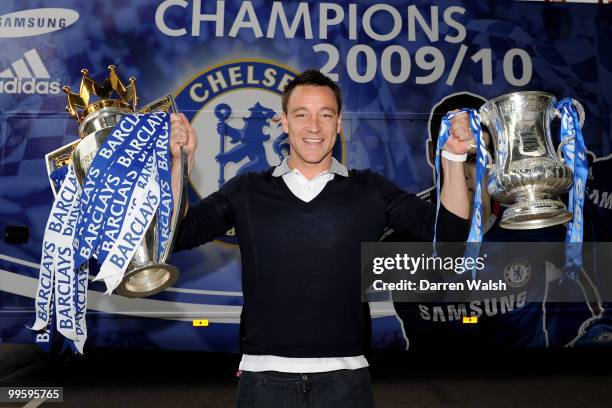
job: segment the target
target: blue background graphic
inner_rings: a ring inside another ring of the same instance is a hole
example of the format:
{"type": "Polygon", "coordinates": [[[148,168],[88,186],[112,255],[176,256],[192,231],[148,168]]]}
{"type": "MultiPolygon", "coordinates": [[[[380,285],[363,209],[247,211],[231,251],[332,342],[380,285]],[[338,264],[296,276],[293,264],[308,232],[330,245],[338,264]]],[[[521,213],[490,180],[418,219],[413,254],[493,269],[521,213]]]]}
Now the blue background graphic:
{"type": "MultiPolygon", "coordinates": [[[[257,66],[281,65],[290,73],[310,68],[322,69],[336,79],[343,91],[343,144],[334,153],[350,168],[370,168],[383,174],[408,191],[417,192],[433,187],[432,169],[425,156],[431,110],[444,96],[466,90],[488,99],[513,91],[538,90],[553,93],[557,98],[572,97],[583,103],[587,117],[583,132],[592,163],[603,169],[612,151],[612,55],[609,50],[612,39],[612,8],[606,5],[512,1],[361,1],[297,2],[247,1],[65,0],[0,1],[0,33],[8,32],[8,13],[48,7],[75,10],[79,15],[77,22],[53,32],[17,38],[0,37],[0,73],[6,70],[13,78],[0,78],[0,211],[0,229],[15,225],[30,227],[29,242],[19,245],[0,244],[0,313],[7,316],[0,324],[0,341],[32,342],[33,334],[22,327],[31,317],[33,296],[26,293],[35,281],[44,227],[53,199],[43,159],[45,154],[78,138],[78,125],[65,111],[66,99],[63,92],[12,92],[7,82],[29,80],[17,72],[15,63],[25,60],[36,82],[56,83],[78,89],[82,67],[99,80],[105,79],[107,65],[114,64],[123,78],[136,77],[139,96],[143,104],[169,93],[176,95],[178,108],[192,118],[203,108],[189,97],[189,86],[196,79],[236,60],[251,61],[257,66]],[[37,77],[31,61],[24,55],[34,49],[50,78],[37,77]],[[214,13],[224,8],[216,22],[197,19],[214,13]],[[280,3],[283,16],[276,14],[280,3]]],[[[237,351],[237,326],[241,296],[239,256],[237,246],[220,241],[171,258],[181,271],[181,277],[174,289],[152,297],[170,317],[139,310],[140,306],[93,300],[89,309],[90,345],[153,347],[237,351]],[[208,305],[234,307],[228,317],[214,322],[212,308],[188,313],[183,305],[208,305]],[[192,318],[209,318],[211,327],[197,331],[189,325],[192,318]],[[141,314],[128,318],[124,312],[129,309],[141,314]]],[[[609,174],[599,170],[589,181],[598,191],[586,190],[594,206],[584,212],[608,226],[612,204],[606,197],[610,189],[609,174]]],[[[380,348],[401,349],[407,347],[397,319],[387,316],[374,320],[373,344],[380,348]]],[[[599,229],[594,239],[608,240],[606,229],[599,229]]],[[[91,283],[90,291],[104,291],[98,283],[91,283]]],[[[217,145],[201,145],[198,149],[220,149],[217,145]]],[[[213,161],[199,165],[217,167],[213,161]]],[[[274,109],[280,113],[280,97],[274,109]]],[[[560,142],[555,132],[552,143],[560,142]]],[[[192,190],[189,198],[198,198],[192,190]]]]}

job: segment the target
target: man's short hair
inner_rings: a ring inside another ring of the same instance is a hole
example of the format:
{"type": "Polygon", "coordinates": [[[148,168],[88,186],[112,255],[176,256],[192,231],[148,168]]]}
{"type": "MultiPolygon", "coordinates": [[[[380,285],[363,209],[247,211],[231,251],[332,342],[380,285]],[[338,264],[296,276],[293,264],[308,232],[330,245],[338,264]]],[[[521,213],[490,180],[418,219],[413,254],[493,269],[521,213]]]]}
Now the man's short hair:
{"type": "Polygon", "coordinates": [[[318,70],[312,69],[308,69],[299,74],[285,86],[282,95],[282,108],[284,113],[287,113],[287,106],[290,95],[297,86],[325,86],[330,88],[334,93],[338,107],[338,113],[340,113],[342,106],[342,98],[340,89],[336,83],[318,70]]]}

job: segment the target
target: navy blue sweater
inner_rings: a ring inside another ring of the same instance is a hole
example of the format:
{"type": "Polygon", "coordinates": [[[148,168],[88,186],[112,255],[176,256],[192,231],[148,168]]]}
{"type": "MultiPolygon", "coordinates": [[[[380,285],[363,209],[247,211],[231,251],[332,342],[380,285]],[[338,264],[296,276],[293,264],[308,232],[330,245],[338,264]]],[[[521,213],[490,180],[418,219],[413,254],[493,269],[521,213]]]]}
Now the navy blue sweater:
{"type": "MultiPolygon", "coordinates": [[[[348,177],[336,175],[314,199],[307,203],[294,196],[281,177],[272,177],[272,168],[264,172],[243,174],[228,181],[221,189],[191,206],[179,229],[174,251],[189,249],[213,240],[234,226],[240,243],[244,305],[241,317],[241,350],[247,354],[268,354],[287,357],[328,357],[361,355],[368,349],[370,323],[367,303],[361,303],[360,268],[360,242],[377,241],[386,227],[426,240],[432,240],[435,217],[435,206],[398,188],[393,182],[374,172],[351,170],[348,177]]],[[[441,207],[438,224],[438,241],[466,241],[469,223],[441,207]]]]}

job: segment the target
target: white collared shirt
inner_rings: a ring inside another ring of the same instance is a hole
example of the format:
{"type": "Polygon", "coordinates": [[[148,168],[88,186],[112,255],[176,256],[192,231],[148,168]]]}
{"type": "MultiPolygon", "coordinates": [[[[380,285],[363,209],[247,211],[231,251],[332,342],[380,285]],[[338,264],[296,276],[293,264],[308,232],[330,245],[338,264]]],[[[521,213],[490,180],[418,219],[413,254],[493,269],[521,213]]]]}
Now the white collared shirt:
{"type": "Polygon", "coordinates": [[[313,199],[322,191],[326,184],[334,178],[334,173],[327,171],[322,172],[310,180],[303,176],[299,170],[294,169],[289,172],[282,175],[283,180],[294,195],[302,200],[302,201],[309,202],[313,199]]]}
{"type": "MultiPolygon", "coordinates": [[[[292,373],[304,373],[323,372],[344,369],[356,369],[367,367],[368,363],[364,356],[307,358],[293,358],[270,355],[255,355],[243,354],[238,370],[259,372],[260,371],[274,371],[292,373]]],[[[293,194],[303,201],[309,202],[318,195],[329,181],[333,179],[336,174],[344,177],[348,177],[348,170],[333,157],[331,168],[308,180],[296,169],[291,169],[288,164],[288,158],[285,158],[281,164],[276,167],[272,175],[276,177],[281,177],[293,194]]]]}

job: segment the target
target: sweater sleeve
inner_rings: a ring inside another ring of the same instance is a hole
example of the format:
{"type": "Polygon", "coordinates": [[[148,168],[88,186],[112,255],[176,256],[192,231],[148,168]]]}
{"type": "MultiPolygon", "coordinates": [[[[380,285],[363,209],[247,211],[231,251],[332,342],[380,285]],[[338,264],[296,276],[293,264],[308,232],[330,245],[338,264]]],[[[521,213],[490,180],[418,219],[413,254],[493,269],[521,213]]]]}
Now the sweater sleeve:
{"type": "Polygon", "coordinates": [[[234,210],[236,203],[238,192],[237,186],[239,177],[234,177],[224,184],[218,191],[211,194],[205,198],[190,206],[186,215],[180,223],[173,249],[173,252],[190,249],[211,241],[221,235],[234,226],[235,219],[234,210]]]}
{"type": "MultiPolygon", "coordinates": [[[[435,205],[401,189],[394,183],[380,174],[372,173],[379,192],[384,200],[387,220],[387,226],[400,234],[410,236],[419,241],[433,241],[436,214],[436,209],[435,205]]],[[[469,229],[468,221],[448,211],[441,203],[438,217],[437,234],[437,240],[441,242],[462,242],[467,240],[469,229]]]]}

